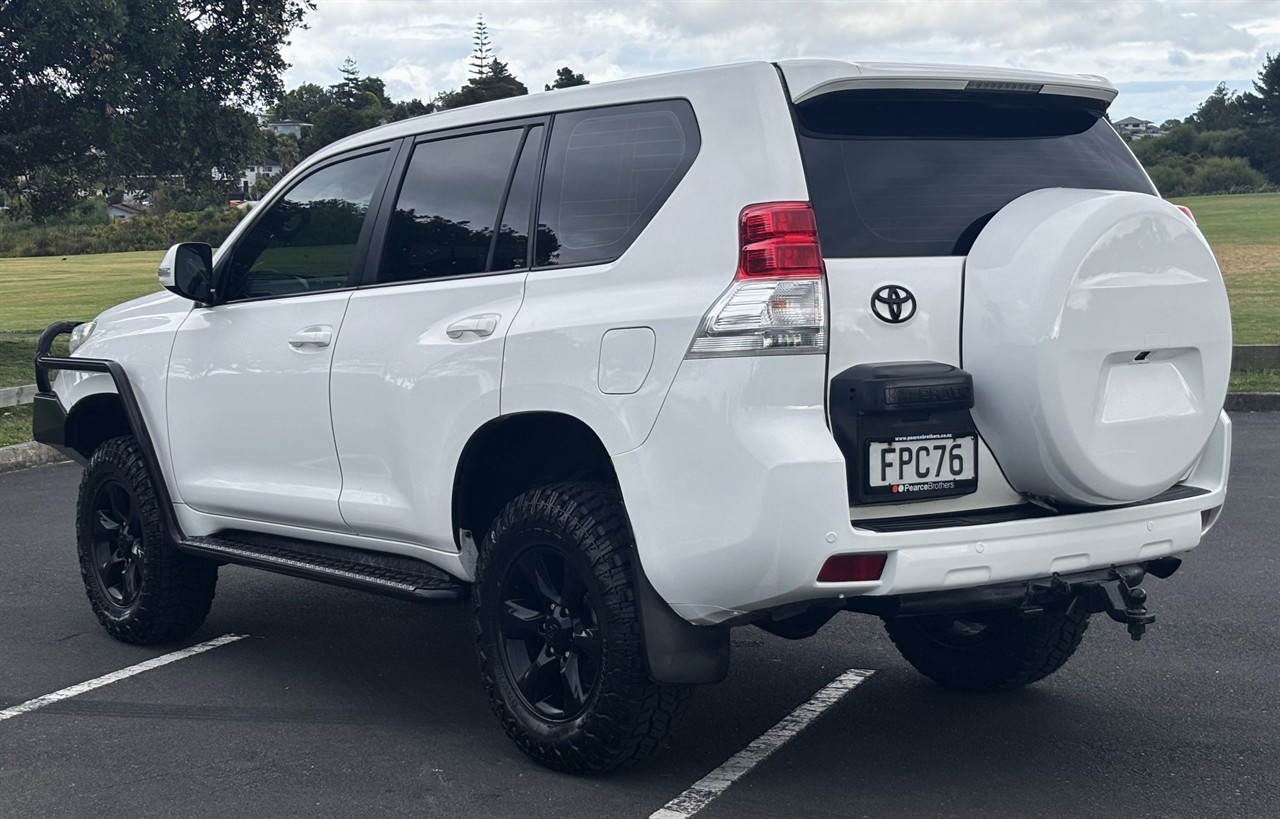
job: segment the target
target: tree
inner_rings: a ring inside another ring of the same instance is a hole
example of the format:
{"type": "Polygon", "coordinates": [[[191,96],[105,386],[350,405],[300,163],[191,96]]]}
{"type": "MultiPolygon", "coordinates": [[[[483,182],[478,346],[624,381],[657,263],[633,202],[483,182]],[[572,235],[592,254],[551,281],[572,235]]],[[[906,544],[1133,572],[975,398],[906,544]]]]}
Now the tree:
{"type": "MultiPolygon", "coordinates": [[[[194,185],[208,180],[213,168],[234,172],[250,151],[258,130],[242,109],[279,96],[285,63],[280,50],[314,4],[306,0],[12,0],[0,5],[0,181],[18,189],[17,179],[51,178],[74,182],[74,187],[103,176],[156,178],[175,175],[194,185]]],[[[76,197],[60,195],[58,204],[41,210],[44,217],[73,205],[76,197]]]]}
{"type": "Polygon", "coordinates": [[[1229,90],[1224,82],[1219,84],[1209,97],[1204,100],[1193,114],[1187,119],[1187,123],[1203,131],[1221,131],[1241,127],[1245,122],[1247,114],[1246,107],[1240,96],[1229,90]]]}
{"type": "Polygon", "coordinates": [[[433,103],[425,103],[416,98],[404,102],[394,103],[389,114],[388,121],[393,122],[431,113],[436,109],[433,103]]]}
{"type": "Polygon", "coordinates": [[[473,37],[474,48],[470,64],[470,71],[473,79],[483,79],[487,76],[491,62],[494,58],[491,49],[486,25],[481,14],[478,18],[475,33],[473,37]]]}
{"type": "Polygon", "coordinates": [[[344,60],[340,70],[344,78],[329,89],[329,96],[332,102],[352,110],[363,110],[371,108],[391,108],[392,102],[385,94],[385,83],[378,77],[361,77],[355,61],[349,57],[344,60]]]}
{"type": "Polygon", "coordinates": [[[1280,54],[1274,55],[1268,54],[1263,66],[1258,73],[1258,79],[1253,82],[1255,93],[1243,95],[1245,105],[1253,124],[1266,128],[1280,127],[1280,54]]]}
{"type": "Polygon", "coordinates": [[[334,104],[334,99],[328,90],[314,83],[305,83],[285,93],[278,99],[268,112],[270,118],[276,120],[294,120],[311,123],[319,111],[334,104]]]}
{"type": "Polygon", "coordinates": [[[482,18],[478,21],[475,39],[475,46],[470,63],[472,75],[467,84],[456,90],[441,92],[434,101],[435,108],[450,109],[488,101],[528,94],[528,88],[510,72],[507,64],[493,57],[486,27],[482,18]]]}
{"type": "Polygon", "coordinates": [[[1242,95],[1244,106],[1247,112],[1246,134],[1249,162],[1252,167],[1262,172],[1273,185],[1280,185],[1280,54],[1274,56],[1268,54],[1263,66],[1258,73],[1258,79],[1254,81],[1254,92],[1242,95]]]}
{"type": "Polygon", "coordinates": [[[546,91],[590,84],[582,73],[574,73],[570,67],[566,66],[557,70],[556,78],[553,83],[545,86],[546,91]]]}

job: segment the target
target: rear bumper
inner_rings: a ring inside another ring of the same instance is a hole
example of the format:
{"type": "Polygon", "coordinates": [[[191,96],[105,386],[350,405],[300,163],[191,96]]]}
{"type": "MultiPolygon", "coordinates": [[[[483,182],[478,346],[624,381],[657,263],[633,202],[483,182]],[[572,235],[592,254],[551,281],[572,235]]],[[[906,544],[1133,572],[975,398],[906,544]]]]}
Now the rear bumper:
{"type": "Polygon", "coordinates": [[[844,460],[827,427],[821,390],[826,365],[820,356],[685,361],[648,441],[614,460],[646,573],[658,593],[686,620],[703,625],[748,619],[752,614],[795,603],[864,596],[891,596],[972,588],[1141,563],[1193,549],[1224,502],[1231,444],[1230,420],[1223,413],[1201,458],[1183,485],[1199,491],[1173,500],[1066,515],[881,531],[849,519],[844,460]],[[815,579],[828,556],[861,552],[886,552],[889,558],[879,581],[821,584],[815,579]]]}

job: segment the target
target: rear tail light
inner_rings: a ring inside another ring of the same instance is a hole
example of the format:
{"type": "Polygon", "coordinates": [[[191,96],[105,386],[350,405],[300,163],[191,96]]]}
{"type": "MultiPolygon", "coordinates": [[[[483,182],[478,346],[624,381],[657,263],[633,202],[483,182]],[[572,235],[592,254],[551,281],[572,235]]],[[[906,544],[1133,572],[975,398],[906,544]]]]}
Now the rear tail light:
{"type": "Polygon", "coordinates": [[[802,202],[780,202],[749,206],[741,213],[739,229],[739,263],[735,282],[704,317],[688,353],[689,358],[787,353],[821,353],[826,351],[826,299],[823,264],[812,207],[802,202]]]}
{"type": "Polygon", "coordinates": [[[1198,224],[1190,208],[1184,205],[1175,205],[1175,207],[1183,213],[1190,219],[1193,224],[1198,224]]]}
{"type": "Polygon", "coordinates": [[[780,202],[748,206],[740,215],[740,257],[737,279],[773,276],[785,277],[820,278],[824,273],[815,216],[809,204],[800,202],[780,202]]]}
{"type": "Polygon", "coordinates": [[[854,582],[879,580],[887,561],[887,553],[865,553],[863,554],[845,554],[833,555],[826,560],[817,577],[818,582],[854,582]]]}

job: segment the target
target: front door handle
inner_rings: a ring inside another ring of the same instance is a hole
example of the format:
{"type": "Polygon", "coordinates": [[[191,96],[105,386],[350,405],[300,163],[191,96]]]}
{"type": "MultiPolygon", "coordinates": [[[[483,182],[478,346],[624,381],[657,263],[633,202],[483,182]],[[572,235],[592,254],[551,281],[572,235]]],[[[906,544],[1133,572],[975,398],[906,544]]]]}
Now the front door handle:
{"type": "Polygon", "coordinates": [[[319,348],[329,346],[332,340],[332,327],[319,325],[304,328],[293,333],[288,340],[290,345],[296,349],[309,348],[319,348]]]}
{"type": "Polygon", "coordinates": [[[492,334],[497,328],[500,316],[496,314],[485,314],[483,315],[471,316],[457,321],[448,326],[446,333],[450,339],[459,339],[466,333],[472,333],[479,337],[486,337],[492,334]]]}

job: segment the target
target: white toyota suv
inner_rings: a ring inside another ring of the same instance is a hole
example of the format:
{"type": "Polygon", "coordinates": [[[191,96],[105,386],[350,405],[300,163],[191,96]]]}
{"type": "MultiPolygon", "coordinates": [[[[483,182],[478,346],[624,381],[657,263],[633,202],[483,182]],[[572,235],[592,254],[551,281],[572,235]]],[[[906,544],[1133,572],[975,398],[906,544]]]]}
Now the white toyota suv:
{"type": "Polygon", "coordinates": [[[181,243],[160,264],[161,292],[46,331],[37,362],[36,436],[86,463],[76,520],[80,566],[94,613],[113,636],[133,644],[178,640],[198,629],[211,606],[219,564],[240,564],[426,601],[471,599],[482,679],[505,730],[535,760],[563,771],[602,771],[636,760],[660,745],[692,688],[725,677],[732,628],[751,624],[789,638],[809,637],[841,610],[879,615],[906,660],[939,683],[972,690],[1023,686],[1056,671],[1072,654],[1094,612],[1126,624],[1136,639],[1151,620],[1140,581],[1170,575],[1212,524],[1224,501],[1231,439],[1223,404],[1231,355],[1228,305],[1218,265],[1191,215],[1164,201],[1103,115],[1117,91],[1101,78],[964,67],[789,61],[739,64],[531,95],[390,124],[330,145],[293,170],[219,248],[181,243]],[[71,356],[50,355],[52,339],[68,332],[71,356]]]}

